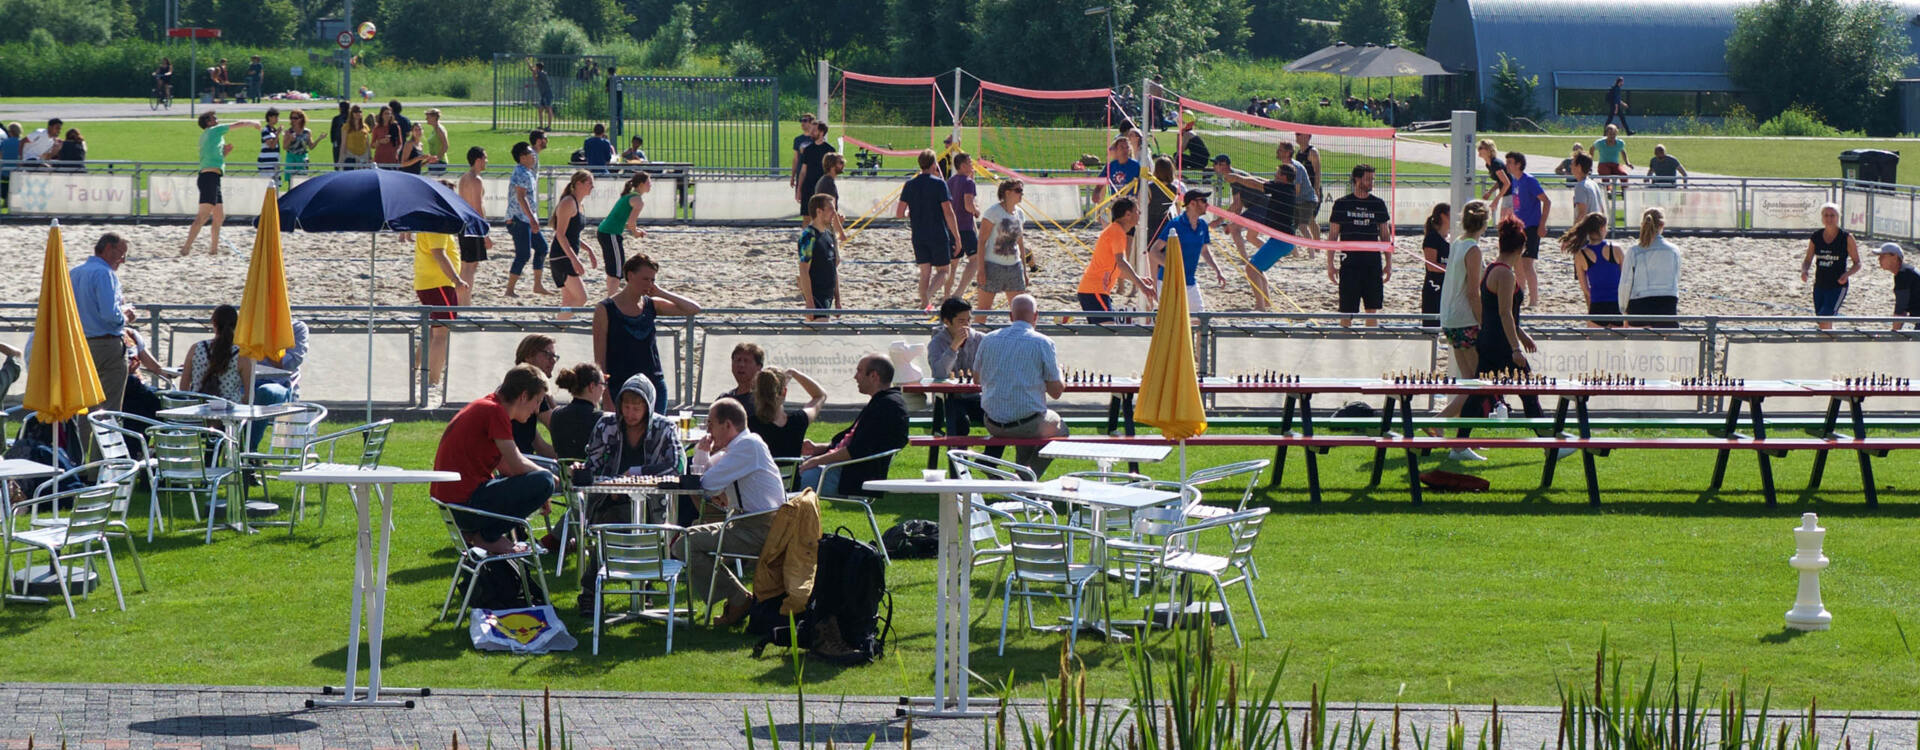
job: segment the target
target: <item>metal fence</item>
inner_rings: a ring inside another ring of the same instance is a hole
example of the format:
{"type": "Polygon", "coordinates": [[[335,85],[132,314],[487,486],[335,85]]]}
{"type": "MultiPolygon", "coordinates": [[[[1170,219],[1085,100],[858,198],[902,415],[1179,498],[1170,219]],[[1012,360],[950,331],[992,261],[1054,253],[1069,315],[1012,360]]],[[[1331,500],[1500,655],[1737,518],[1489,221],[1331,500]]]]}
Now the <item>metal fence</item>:
{"type": "Polygon", "coordinates": [[[585,132],[595,123],[603,123],[609,120],[611,80],[615,73],[616,57],[603,55],[539,55],[495,52],[492,61],[493,84],[492,127],[497,130],[528,130],[545,126],[549,130],[585,132]],[[533,65],[542,64],[548,80],[554,117],[550,125],[543,123],[539,111],[542,94],[533,65]]]}
{"type": "MultiPolygon", "coordinates": [[[[1559,376],[1601,371],[1657,380],[1716,375],[1754,379],[1805,378],[1920,372],[1920,330],[1889,331],[1890,318],[1845,318],[1834,331],[1817,330],[1815,317],[1681,316],[1673,329],[1595,329],[1584,316],[1528,316],[1528,328],[1542,348],[1533,360],[1538,373],[1559,376]]],[[[553,308],[465,308],[459,320],[441,322],[452,329],[446,379],[431,389],[423,364],[433,307],[376,307],[372,354],[378,362],[369,393],[366,307],[302,306],[294,314],[310,327],[310,351],[302,376],[303,398],[341,407],[372,401],[386,409],[459,405],[491,390],[513,359],[515,344],[527,333],[543,333],[557,339],[561,365],[592,360],[591,312],[567,323],[552,320],[553,308]]],[[[800,311],[715,309],[690,318],[660,320],[658,342],[674,404],[701,403],[734,387],[727,357],[736,344],[750,340],[768,350],[768,364],[805,370],[827,389],[831,406],[845,410],[865,403],[852,384],[854,365],[868,351],[893,354],[902,379],[925,371],[920,352],[933,330],[921,313],[910,311],[846,311],[835,323],[799,323],[800,311]]],[[[1224,376],[1273,370],[1319,377],[1374,377],[1386,372],[1431,371],[1444,362],[1444,348],[1415,315],[1377,315],[1380,328],[1341,327],[1335,314],[1197,313],[1197,356],[1202,372],[1224,376]]],[[[1062,367],[1123,377],[1137,375],[1151,336],[1151,312],[1117,324],[1059,323],[1065,312],[1044,313],[1041,329],[1056,340],[1062,367]]],[[[176,362],[191,343],[209,335],[209,306],[141,305],[141,326],[158,360],[176,362]]],[[[1606,398],[1603,409],[1641,413],[1703,413],[1720,407],[1710,399],[1650,396],[1606,398]]],[[[0,335],[24,335],[34,328],[33,305],[0,304],[0,335]]],[[[1211,405],[1220,412],[1265,411],[1280,406],[1277,396],[1219,395],[1211,405]]],[[[1920,399],[1876,399],[1875,411],[1920,412],[1920,399]]],[[[1094,411],[1105,404],[1095,396],[1069,396],[1063,404],[1068,411],[1094,411]]],[[[1812,400],[1787,400],[1776,411],[1816,410],[1812,400]]],[[[1004,312],[977,314],[988,327],[1002,324],[1004,312]]]]}
{"type": "Polygon", "coordinates": [[[781,144],[779,82],[772,78],[649,76],[617,76],[609,79],[613,130],[623,150],[633,136],[643,137],[645,150],[650,161],[684,163],[705,168],[783,168],[788,150],[781,144]]]}
{"type": "MultiPolygon", "coordinates": [[[[1769,178],[1681,178],[1672,182],[1635,176],[1623,180],[1624,189],[1610,196],[1608,208],[1618,226],[1630,232],[1644,208],[1657,205],[1664,210],[1670,235],[1779,235],[1805,233],[1819,226],[1818,209],[1829,202],[1842,206],[1842,225],[1868,239],[1920,242],[1920,187],[1834,179],[1792,180],[1769,178]]],[[[659,222],[754,223],[784,221],[797,215],[775,123],[737,123],[740,133],[728,134],[722,122],[628,119],[629,132],[649,133],[651,163],[600,168],[608,183],[593,191],[594,198],[608,203],[620,192],[614,182],[636,168],[673,181],[671,193],[656,186],[642,220],[659,222]],[[702,163],[718,159],[767,160],[770,153],[773,166],[709,167],[702,163]]],[[[39,163],[0,162],[0,168],[12,168],[5,220],[19,217],[142,218],[189,219],[193,214],[195,163],[99,161],[85,163],[85,171],[43,169],[39,163]]],[[[891,223],[893,193],[911,171],[859,168],[840,179],[841,208],[848,216],[872,215],[891,223]]],[[[1445,175],[1400,175],[1390,192],[1397,227],[1402,234],[1416,233],[1432,205],[1450,199],[1445,175]]],[[[223,181],[229,216],[253,216],[268,185],[277,177],[290,186],[333,165],[313,164],[300,174],[254,171],[244,163],[235,163],[223,181]]],[[[1063,223],[1082,217],[1093,204],[1092,194],[1080,185],[1030,185],[1025,196],[1030,208],[1063,223]]],[[[1546,224],[1561,228],[1572,223],[1571,188],[1561,176],[1545,175],[1541,181],[1553,205],[1546,224]]],[[[488,172],[488,219],[504,219],[507,166],[488,172]]],[[[549,200],[576,166],[549,164],[542,168],[543,194],[549,200]]],[[[1207,184],[1217,178],[1210,172],[1188,173],[1189,184],[1207,184]]],[[[777,95],[768,95],[766,116],[776,116],[777,95]]],[[[588,215],[605,214],[589,200],[588,215]]]]}

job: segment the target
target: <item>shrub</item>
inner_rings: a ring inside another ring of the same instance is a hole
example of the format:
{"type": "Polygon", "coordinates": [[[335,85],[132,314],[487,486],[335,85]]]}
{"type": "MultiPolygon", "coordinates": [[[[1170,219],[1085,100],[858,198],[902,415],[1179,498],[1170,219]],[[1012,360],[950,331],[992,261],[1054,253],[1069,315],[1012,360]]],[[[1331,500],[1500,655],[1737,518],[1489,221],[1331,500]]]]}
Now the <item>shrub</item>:
{"type": "Polygon", "coordinates": [[[1538,114],[1534,95],[1539,83],[1538,75],[1527,76],[1523,66],[1505,53],[1501,51],[1496,65],[1491,102],[1499,116],[1537,118],[1538,114]]]}
{"type": "Polygon", "coordinates": [[[589,53],[591,44],[586,32],[573,22],[563,18],[555,18],[547,21],[542,25],[535,47],[540,55],[584,55],[589,53]]]}
{"type": "Polygon", "coordinates": [[[1841,131],[1825,123],[1818,113],[1807,107],[1796,106],[1786,110],[1758,127],[1757,134],[1770,137],[1836,137],[1842,135],[1841,131]]]}
{"type": "Polygon", "coordinates": [[[670,70],[677,68],[693,50],[698,41],[693,22],[693,9],[690,4],[682,3],[675,6],[668,20],[648,43],[645,67],[670,70]]]}
{"type": "Polygon", "coordinates": [[[750,76],[765,75],[768,70],[768,59],[764,52],[750,42],[743,40],[735,42],[728,48],[725,59],[726,64],[734,76],[750,76]]]}

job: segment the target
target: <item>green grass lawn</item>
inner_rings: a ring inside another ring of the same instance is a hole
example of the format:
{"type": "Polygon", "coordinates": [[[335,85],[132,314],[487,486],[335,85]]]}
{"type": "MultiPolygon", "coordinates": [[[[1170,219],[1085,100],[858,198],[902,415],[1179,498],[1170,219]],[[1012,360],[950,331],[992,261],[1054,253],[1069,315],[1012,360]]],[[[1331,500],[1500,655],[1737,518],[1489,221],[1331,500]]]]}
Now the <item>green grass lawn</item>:
{"type": "MultiPolygon", "coordinates": [[[[1808,499],[1785,491],[1783,508],[1764,508],[1751,455],[1735,457],[1726,492],[1702,496],[1712,464],[1706,454],[1621,451],[1599,465],[1608,505],[1588,510],[1576,468],[1563,466],[1557,491],[1535,496],[1540,456],[1508,450],[1469,470],[1491,480],[1495,490],[1471,497],[1429,494],[1424,507],[1410,507],[1390,465],[1385,489],[1365,490],[1368,454],[1343,449],[1321,461],[1328,502],[1306,503],[1299,455],[1292,456],[1283,489],[1256,498],[1275,512],[1260,543],[1258,588],[1270,637],[1259,640],[1244,596],[1232,594],[1255,669],[1269,670],[1292,648],[1286,695],[1304,694],[1306,681],[1330,677],[1334,701],[1556,703],[1555,680],[1584,680],[1603,636],[1637,668],[1668,654],[1670,633],[1689,671],[1698,666],[1710,688],[1748,676],[1756,686],[1773,686],[1775,708],[1800,709],[1817,696],[1823,709],[1920,708],[1920,669],[1899,630],[1920,621],[1920,603],[1913,598],[1913,535],[1920,502],[1912,453],[1878,461],[1882,507],[1863,509],[1851,457],[1837,456],[1824,491],[1808,499]],[[1832,566],[1824,576],[1825,605],[1836,615],[1833,631],[1802,635],[1781,628],[1795,591],[1792,529],[1802,511],[1821,512],[1832,566]]],[[[110,592],[96,592],[74,621],[59,607],[12,605],[0,613],[0,638],[9,680],[318,685],[340,680],[354,530],[350,505],[336,492],[326,526],[240,537],[224,531],[207,547],[197,535],[173,532],[142,548],[153,590],[129,594],[129,611],[116,611],[110,592]]],[[[577,568],[553,582],[556,601],[583,644],[579,651],[531,658],[474,652],[463,629],[434,621],[454,563],[444,531],[420,487],[399,490],[386,639],[387,684],[412,686],[778,692],[791,690],[790,667],[774,656],[753,660],[746,637],[697,626],[676,632],[675,654],[663,655],[661,627],[631,623],[610,628],[599,657],[589,654],[587,624],[571,616],[577,568]]],[[[911,559],[890,568],[896,633],[886,660],[865,668],[808,667],[809,692],[818,695],[927,693],[932,659],[934,562],[911,559]]],[[[974,577],[973,668],[1032,697],[1055,667],[1060,635],[1015,632],[1003,657],[994,654],[999,602],[984,601],[990,570],[974,577]]],[[[1094,695],[1126,693],[1123,647],[1082,639],[1094,695]]],[[[398,425],[386,462],[411,467],[429,466],[441,424],[398,425]]],[[[936,514],[930,497],[891,497],[878,504],[882,524],[936,514]]],[[[1811,459],[1799,454],[1775,463],[1783,488],[1801,484],[1811,459]]],[[[1197,467],[1265,455],[1246,449],[1200,451],[1197,467]]],[[[914,448],[895,461],[894,476],[916,476],[925,454],[914,448]]],[[[854,515],[834,510],[824,526],[863,527],[854,515]]],[[[122,554],[122,578],[132,590],[136,577],[122,554]]],[[[1175,473],[1172,462],[1150,468],[1157,477],[1175,473]]],[[[1115,611],[1132,609],[1116,588],[1115,611]]],[[[1053,472],[1090,468],[1062,461],[1053,472]]],[[[1208,500],[1232,502],[1225,489],[1208,500]]],[[[816,438],[836,428],[816,424],[816,438]]]]}
{"type": "MultiPolygon", "coordinates": [[[[1836,178],[1841,177],[1838,156],[1843,150],[1856,149],[1913,150],[1914,140],[1855,138],[1793,139],[1680,136],[1674,135],[1640,135],[1628,139],[1628,157],[1636,166],[1635,173],[1641,173],[1656,144],[1664,145],[1691,172],[1733,176],[1787,178],[1836,178]]],[[[1482,138],[1493,138],[1502,151],[1517,150],[1536,155],[1565,156],[1576,141],[1589,146],[1598,136],[1482,134],[1482,138]]],[[[1409,137],[1443,143],[1449,141],[1446,135],[1414,135],[1409,137]]],[[[1529,165],[1538,171],[1550,171],[1556,164],[1529,165]]]]}

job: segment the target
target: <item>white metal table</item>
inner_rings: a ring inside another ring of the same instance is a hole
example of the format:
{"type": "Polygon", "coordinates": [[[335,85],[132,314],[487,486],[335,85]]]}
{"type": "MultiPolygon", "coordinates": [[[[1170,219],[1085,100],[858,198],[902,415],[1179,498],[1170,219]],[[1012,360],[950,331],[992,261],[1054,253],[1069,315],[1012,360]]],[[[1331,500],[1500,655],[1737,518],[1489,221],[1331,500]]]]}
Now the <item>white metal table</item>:
{"type": "MultiPolygon", "coordinates": [[[[244,504],[244,480],[241,476],[240,457],[246,445],[246,428],[254,422],[303,411],[307,408],[298,403],[288,403],[264,405],[205,403],[192,406],[161,410],[155,415],[167,420],[218,422],[229,438],[228,466],[234,473],[235,484],[230,484],[228,490],[227,514],[230,527],[242,533],[253,533],[246,523],[244,504]]],[[[213,525],[213,518],[208,518],[208,524],[213,525]]]]}
{"type": "MultiPolygon", "coordinates": [[[[61,472],[55,467],[25,459],[0,459],[0,513],[6,513],[3,521],[5,525],[0,531],[10,536],[12,532],[11,480],[53,477],[61,472]]],[[[44,604],[51,600],[45,597],[25,595],[31,585],[42,576],[31,569],[24,569],[17,572],[15,581],[5,582],[8,588],[4,594],[6,601],[44,604]],[[22,594],[15,594],[16,587],[22,594]]],[[[44,572],[46,582],[53,583],[55,574],[50,566],[44,572]]],[[[80,572],[85,576],[86,572],[83,567],[80,572]]]]}
{"type": "Polygon", "coordinates": [[[383,688],[381,684],[382,646],[389,560],[392,543],[393,485],[456,481],[461,477],[454,472],[413,470],[385,466],[373,467],[327,466],[286,473],[280,477],[287,481],[306,484],[343,484],[349,487],[357,513],[358,529],[344,687],[322,687],[323,695],[332,695],[338,688],[341,700],[307,700],[306,707],[413,707],[413,700],[382,700],[381,692],[425,697],[428,689],[383,688]],[[366,615],[369,668],[367,686],[356,687],[363,609],[366,615]],[[371,511],[376,496],[381,506],[376,527],[371,511]],[[379,529],[377,568],[374,558],[375,529],[379,529]]]}
{"type": "Polygon", "coordinates": [[[1136,463],[1157,463],[1164,460],[1171,453],[1172,447],[1167,445],[1145,445],[1095,442],[1053,441],[1040,449],[1039,455],[1051,459],[1077,459],[1094,461],[1102,472],[1111,472],[1114,465],[1121,462],[1136,463]]]}
{"type": "Polygon", "coordinates": [[[902,697],[907,713],[919,716],[950,718],[989,716],[996,710],[985,704],[978,708],[971,706],[968,691],[970,638],[970,575],[973,551],[967,539],[968,498],[975,493],[1004,494],[1027,491],[1039,486],[1035,483],[997,480],[957,479],[926,480],[900,479],[867,481],[864,485],[866,491],[905,494],[938,494],[939,502],[940,545],[938,551],[937,599],[935,645],[935,689],[932,697],[902,697]]]}
{"type": "MultiPolygon", "coordinates": [[[[1091,560],[1104,572],[1106,561],[1105,538],[1108,512],[1114,510],[1134,512],[1180,499],[1180,493],[1079,479],[1075,488],[1069,490],[1066,485],[1075,478],[1061,478],[1039,484],[1025,495],[1086,506],[1090,509],[1091,525],[1097,534],[1092,543],[1091,560]]],[[[1096,620],[1083,615],[1079,622],[1067,621],[1064,626],[1094,631],[1110,640],[1124,642],[1129,636],[1118,631],[1115,625],[1145,626],[1144,622],[1117,623],[1106,619],[1096,620]]],[[[1103,588],[1102,597],[1107,596],[1103,588]]]]}

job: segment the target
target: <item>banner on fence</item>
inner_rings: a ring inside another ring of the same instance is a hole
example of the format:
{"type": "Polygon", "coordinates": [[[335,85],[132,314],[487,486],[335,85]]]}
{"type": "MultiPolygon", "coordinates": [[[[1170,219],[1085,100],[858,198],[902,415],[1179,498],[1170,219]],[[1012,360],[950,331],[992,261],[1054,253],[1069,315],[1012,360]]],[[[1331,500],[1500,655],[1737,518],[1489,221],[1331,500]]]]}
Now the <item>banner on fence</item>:
{"type": "Polygon", "coordinates": [[[1870,191],[1848,188],[1841,189],[1842,226],[1858,228],[1866,232],[1872,231],[1868,224],[1870,191]]]}
{"type": "MultiPolygon", "coordinates": [[[[1728,342],[1725,366],[1726,376],[1752,380],[1771,379],[1805,379],[1816,380],[1873,374],[1900,374],[1920,372],[1920,348],[1904,338],[1870,342],[1760,341],[1734,340],[1728,342]]],[[[1867,400],[1866,408],[1874,412],[1920,410],[1920,398],[1875,397],[1867,400]]],[[[1825,404],[1803,399],[1795,399],[1788,403],[1771,407],[1778,411],[1816,411],[1825,404]]]]}
{"type": "Polygon", "coordinates": [[[1640,215],[1649,207],[1659,207],[1664,210],[1667,227],[1679,229],[1720,229],[1731,230],[1740,228],[1739,193],[1738,188],[1692,187],[1685,189],[1654,189],[1635,186],[1627,190],[1625,224],[1638,228],[1640,215]]]}
{"type": "MultiPolygon", "coordinates": [[[[1698,339],[1654,339],[1603,337],[1587,338],[1538,335],[1539,351],[1528,356],[1535,374],[1569,379],[1582,374],[1601,372],[1656,381],[1699,376],[1701,369],[1701,345],[1698,339]]],[[[1610,410],[1672,411],[1692,411],[1698,408],[1698,399],[1692,396],[1668,397],[1608,396],[1595,407],[1610,410]]]]}
{"type": "Polygon", "coordinates": [[[1912,229],[1914,203],[1912,194],[1902,193],[1873,193],[1869,195],[1872,217],[1869,233],[1875,237],[1890,238],[1909,238],[1913,236],[1912,229]]]}
{"type": "Polygon", "coordinates": [[[130,215],[134,212],[135,184],[133,175],[104,175],[37,171],[17,169],[12,174],[8,198],[12,211],[23,214],[113,216],[130,215]]]}
{"type": "MultiPolygon", "coordinates": [[[[1433,339],[1422,335],[1396,339],[1224,337],[1215,339],[1216,364],[1211,373],[1223,377],[1274,370],[1311,377],[1340,378],[1372,378],[1391,371],[1428,371],[1433,365],[1433,339]]],[[[1255,408],[1278,409],[1284,405],[1284,396],[1279,394],[1216,395],[1215,405],[1225,408],[1255,408]]],[[[1324,410],[1334,408],[1346,400],[1365,400],[1377,407],[1384,403],[1382,399],[1343,395],[1322,398],[1315,408],[1324,410]]]]}
{"type": "Polygon", "coordinates": [[[800,213],[793,189],[785,180],[758,179],[737,181],[711,181],[698,184],[695,189],[693,217],[701,221],[724,220],[770,220],[792,218],[797,219],[800,213]]]}
{"type": "MultiPolygon", "coordinates": [[[[197,211],[199,191],[196,174],[149,174],[148,179],[148,215],[194,216],[197,211]]],[[[225,212],[227,217],[257,216],[268,189],[275,181],[270,177],[229,174],[221,179],[221,189],[225,212]]]]}
{"type": "MultiPolygon", "coordinates": [[[[1828,189],[1759,189],[1751,190],[1751,227],[1757,229],[1794,230],[1806,230],[1820,226],[1819,209],[1831,198],[1828,189]]],[[[1847,226],[1861,226],[1856,223],[1847,226]]]]}

